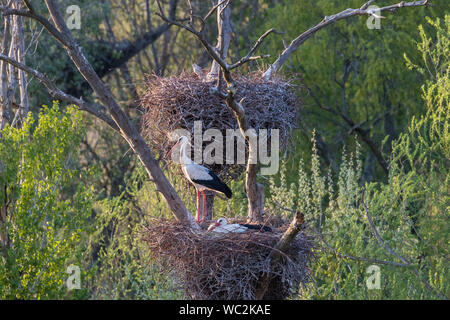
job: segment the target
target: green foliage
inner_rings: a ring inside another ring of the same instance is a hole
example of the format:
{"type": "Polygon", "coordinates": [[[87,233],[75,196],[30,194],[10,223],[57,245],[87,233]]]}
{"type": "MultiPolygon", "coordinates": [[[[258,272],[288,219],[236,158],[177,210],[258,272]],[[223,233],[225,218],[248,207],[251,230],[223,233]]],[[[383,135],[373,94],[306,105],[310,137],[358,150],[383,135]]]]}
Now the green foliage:
{"type": "MultiPolygon", "coordinates": [[[[297,210],[303,211],[311,229],[322,235],[326,243],[318,240],[317,259],[311,267],[316,282],[299,292],[302,298],[321,299],[402,299],[437,298],[449,294],[448,233],[450,145],[448,129],[449,115],[448,105],[449,83],[448,78],[449,16],[443,27],[444,5],[442,0],[433,7],[400,10],[394,15],[387,13],[380,30],[368,30],[365,17],[357,17],[337,23],[320,31],[305,43],[282,69],[288,77],[300,77],[299,88],[307,88],[308,94],[298,93],[304,99],[301,121],[316,128],[330,148],[331,169],[325,170],[314,138],[311,149],[308,129],[295,132],[293,142],[298,147],[283,160],[279,175],[270,177],[266,184],[267,205],[271,212],[289,218],[297,210]],[[320,107],[331,107],[343,112],[358,123],[363,123],[376,143],[384,141],[386,158],[390,158],[389,175],[384,183],[364,183],[378,177],[364,172],[369,165],[365,145],[349,138],[347,125],[320,107]],[[381,289],[369,290],[366,284],[368,278],[367,267],[374,264],[381,269],[381,289]],[[371,216],[375,227],[384,241],[384,246],[375,236],[364,206],[371,216]],[[428,23],[415,31],[427,14],[432,16],[428,23]],[[399,256],[409,261],[410,266],[397,266],[403,263],[399,256]],[[389,129],[389,121],[393,122],[394,131],[389,129]],[[385,245],[394,251],[394,255],[386,250],[385,245]],[[421,91],[417,83],[425,83],[421,91]],[[345,80],[346,67],[350,72],[345,80]]],[[[51,108],[43,108],[35,122],[31,116],[22,129],[6,128],[0,134],[0,210],[7,203],[8,220],[0,226],[2,241],[8,235],[0,257],[0,298],[39,299],[79,298],[102,299],[154,299],[183,298],[182,293],[174,288],[176,284],[156,267],[141,237],[148,219],[172,217],[167,206],[141,166],[136,166],[130,178],[123,171],[134,166],[132,159],[123,168],[110,160],[122,157],[128,147],[115,142],[109,132],[93,120],[91,125],[109,144],[95,147],[100,163],[105,162],[103,178],[99,176],[88,157],[87,171],[80,170],[77,154],[85,132],[80,114],[73,107],[62,113],[56,104],[51,108]],[[67,267],[72,264],[79,266],[82,272],[81,290],[67,291],[67,267]],[[101,178],[111,182],[108,189],[91,189],[101,178]]],[[[232,17],[237,31],[229,56],[234,59],[245,54],[260,34],[273,27],[286,33],[268,37],[258,50],[271,55],[270,63],[284,47],[281,38],[289,41],[328,15],[363,4],[360,0],[276,1],[264,0],[259,2],[237,1],[232,17]]],[[[108,42],[136,38],[143,34],[147,20],[144,1],[123,2],[96,2],[80,0],[74,2],[62,1],[61,8],[74,4],[81,6],[82,30],[73,32],[85,49],[86,55],[96,68],[101,68],[107,52],[117,58],[117,52],[110,50],[108,42]],[[116,40],[107,35],[104,12],[109,13],[116,40]]],[[[184,31],[173,29],[127,65],[133,77],[126,83],[140,83],[143,73],[151,71],[158,58],[155,53],[167,49],[164,59],[174,59],[167,65],[166,72],[179,72],[190,67],[192,62],[204,61],[200,44],[184,31]]],[[[34,55],[27,56],[27,64],[49,75],[60,88],[70,93],[81,92],[85,83],[57,42],[43,32],[34,55]]],[[[246,216],[247,202],[243,177],[229,183],[234,193],[230,201],[215,200],[215,216],[246,216]]],[[[178,173],[166,171],[169,178],[191,212],[195,212],[195,191],[178,173]]],[[[134,98],[121,84],[122,72],[105,78],[114,93],[124,101],[134,98]]],[[[42,100],[48,93],[34,80],[29,88],[35,101],[42,100]]],[[[207,33],[212,42],[215,38],[215,19],[209,19],[207,33]]],[[[40,31],[36,22],[26,19],[26,31],[40,31]]],[[[37,3],[34,9],[45,15],[44,5],[37,3]]],[[[153,18],[151,25],[156,27],[161,21],[153,18]]],[[[181,11],[187,11],[187,4],[181,4],[181,11]]]]}
{"type": "MultiPolygon", "coordinates": [[[[413,115],[423,113],[425,109],[421,100],[421,93],[416,83],[423,83],[423,74],[408,72],[401,60],[405,51],[416,62],[420,57],[415,44],[417,26],[422,23],[427,15],[434,17],[443,17],[446,8],[443,2],[436,1],[435,7],[409,8],[405,10],[397,10],[395,14],[383,13],[380,29],[369,29],[366,24],[368,17],[355,17],[338,22],[319,31],[302,45],[297,52],[292,55],[283,67],[282,72],[289,77],[298,79],[299,95],[303,101],[304,107],[301,112],[302,127],[315,128],[327,144],[331,164],[335,169],[338,165],[339,153],[344,145],[354,140],[349,137],[349,125],[337,115],[323,109],[331,108],[343,113],[355,123],[362,123],[364,129],[370,130],[370,138],[377,143],[381,142],[386,135],[391,135],[383,150],[389,158],[390,143],[408,124],[413,115]]],[[[270,63],[279,56],[276,54],[283,50],[283,39],[287,43],[317,23],[323,18],[347,9],[360,7],[364,2],[360,0],[341,1],[337,0],[287,0],[265,10],[250,23],[258,30],[253,34],[256,38],[268,29],[273,27],[285,33],[279,36],[273,35],[266,39],[258,51],[271,54],[270,63]]],[[[301,146],[298,150],[308,150],[311,136],[307,129],[303,136],[297,136],[295,142],[301,146]]],[[[375,166],[375,170],[369,174],[369,178],[385,177],[379,167],[375,166]]],[[[361,142],[362,154],[366,153],[367,146],[361,142]]],[[[380,7],[388,2],[375,2],[380,7]]],[[[424,30],[429,30],[430,26],[424,26],[424,30]]],[[[240,53],[245,55],[245,49],[240,53]]]]}
{"type": "MultiPolygon", "coordinates": [[[[1,192],[0,203],[7,204],[7,220],[1,227],[3,236],[7,239],[3,248],[0,262],[0,299],[56,299],[70,296],[65,283],[68,276],[66,269],[71,264],[80,265],[79,245],[83,232],[82,228],[90,214],[92,202],[91,190],[82,184],[76,182],[83,173],[73,169],[74,153],[84,131],[82,124],[80,112],[73,108],[61,113],[56,102],[52,108],[43,107],[37,124],[30,115],[21,129],[7,127],[1,132],[0,149],[0,158],[6,170],[0,175],[0,185],[6,189],[1,192]]],[[[86,293],[79,290],[74,296],[81,297],[86,293]]]]}
{"type": "Polygon", "coordinates": [[[85,254],[85,267],[91,270],[89,279],[86,286],[90,289],[90,299],[176,299],[181,297],[181,293],[173,288],[173,284],[158,267],[152,264],[152,260],[146,244],[142,240],[144,228],[148,219],[168,217],[169,213],[164,201],[156,191],[155,187],[147,178],[145,170],[140,165],[126,182],[127,187],[119,196],[109,199],[98,201],[94,207],[96,214],[93,224],[96,228],[90,235],[88,241],[88,249],[85,254]]]}
{"type": "MultiPolygon", "coordinates": [[[[448,46],[450,20],[448,15],[444,27],[439,20],[427,22],[436,30],[437,37],[433,41],[420,26],[422,40],[418,46],[423,58],[422,65],[413,67],[420,72],[431,74],[422,89],[426,112],[420,119],[413,118],[407,130],[393,142],[388,183],[367,183],[362,187],[361,174],[362,170],[361,155],[358,144],[354,154],[347,155],[344,149],[336,185],[330,175],[320,175],[317,151],[314,143],[310,170],[306,171],[301,160],[300,165],[297,202],[293,209],[303,210],[312,229],[318,233],[318,258],[312,267],[316,282],[301,292],[303,298],[324,299],[434,299],[448,296],[450,291],[448,254],[449,232],[448,214],[449,210],[449,136],[448,127],[450,118],[448,104],[449,87],[448,46]],[[366,282],[370,276],[366,271],[371,264],[380,267],[380,289],[369,289],[366,282]],[[381,237],[382,243],[375,235],[375,229],[381,237]],[[373,226],[368,220],[372,216],[373,226]]],[[[291,193],[292,186],[282,184],[273,189],[277,193],[291,193]]],[[[407,60],[408,66],[413,66],[411,60],[407,60]]]]}
{"type": "MultiPolygon", "coordinates": [[[[2,132],[0,143],[0,158],[2,166],[0,186],[6,186],[6,192],[0,192],[0,204],[8,203],[7,223],[0,224],[1,236],[7,235],[7,244],[2,249],[0,259],[0,299],[173,299],[181,297],[181,293],[173,289],[173,283],[152,262],[147,248],[141,239],[143,228],[149,219],[171,216],[164,201],[148,178],[142,166],[137,167],[130,178],[125,181],[127,186],[118,196],[101,200],[94,197],[94,186],[99,177],[94,166],[87,171],[76,170],[78,147],[85,133],[81,114],[74,106],[61,113],[56,101],[52,108],[43,107],[37,122],[30,116],[21,129],[6,127],[2,132]],[[70,276],[66,269],[71,265],[79,266],[81,273],[81,289],[67,290],[66,281],[70,276]]],[[[182,180],[178,177],[173,181],[180,190],[182,180]]]]}

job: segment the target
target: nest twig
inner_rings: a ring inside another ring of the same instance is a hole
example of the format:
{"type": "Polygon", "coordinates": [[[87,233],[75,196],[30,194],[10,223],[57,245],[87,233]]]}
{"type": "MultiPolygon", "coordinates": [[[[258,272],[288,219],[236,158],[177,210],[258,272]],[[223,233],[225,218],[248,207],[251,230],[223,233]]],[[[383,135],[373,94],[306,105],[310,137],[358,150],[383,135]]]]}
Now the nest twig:
{"type": "MultiPolygon", "coordinates": [[[[225,129],[238,129],[237,123],[232,112],[226,105],[224,101],[210,90],[215,86],[215,82],[204,82],[195,74],[184,73],[178,76],[162,77],[152,75],[147,78],[147,89],[141,101],[141,105],[145,111],[142,120],[142,132],[153,148],[165,154],[174,142],[168,140],[168,135],[176,129],[182,128],[194,133],[194,121],[202,120],[203,130],[214,128],[220,130],[225,137],[225,129]]],[[[280,78],[275,78],[269,81],[264,81],[259,73],[254,73],[247,75],[234,75],[237,89],[237,100],[244,98],[243,104],[249,125],[257,131],[261,129],[280,129],[280,147],[286,146],[292,130],[297,124],[298,107],[299,101],[292,89],[292,84],[280,78]]],[[[234,166],[224,164],[214,166],[213,170],[220,174],[229,171],[231,167],[241,171],[243,166],[239,169],[234,166]]]]}
{"type": "Polygon", "coordinates": [[[247,299],[255,299],[260,279],[264,275],[270,274],[272,278],[269,289],[263,299],[286,299],[298,285],[305,285],[310,279],[308,265],[313,255],[312,251],[313,243],[311,238],[303,233],[298,234],[280,260],[274,267],[267,258],[282,235],[282,229],[278,229],[273,232],[263,232],[249,231],[242,233],[215,234],[211,233],[196,232],[174,221],[160,220],[154,219],[144,232],[144,239],[147,243],[156,261],[163,262],[171,270],[175,270],[178,280],[188,296],[194,299],[215,299],[224,300],[247,299]]]}

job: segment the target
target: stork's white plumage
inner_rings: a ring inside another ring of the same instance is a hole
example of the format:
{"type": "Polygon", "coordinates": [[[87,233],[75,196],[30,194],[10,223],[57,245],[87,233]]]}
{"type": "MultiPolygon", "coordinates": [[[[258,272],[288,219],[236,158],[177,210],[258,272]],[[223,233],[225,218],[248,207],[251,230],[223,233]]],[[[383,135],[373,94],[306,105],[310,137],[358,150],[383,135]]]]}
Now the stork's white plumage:
{"type": "Polygon", "coordinates": [[[249,228],[245,226],[240,224],[228,224],[226,218],[219,218],[215,223],[211,224],[208,228],[208,232],[230,233],[240,233],[244,232],[249,228]]]}
{"type": "Polygon", "coordinates": [[[216,174],[207,168],[192,161],[187,155],[187,149],[190,145],[188,138],[185,136],[181,136],[169,152],[170,153],[178,146],[180,146],[180,161],[183,173],[188,180],[194,185],[197,191],[197,212],[196,221],[199,223],[203,221],[205,217],[205,206],[206,198],[204,190],[211,190],[217,192],[223,193],[227,198],[231,198],[232,193],[228,186],[219,179],[216,174]],[[203,203],[202,218],[200,219],[199,211],[200,193],[201,191],[203,198],[203,203]]]}
{"type": "Polygon", "coordinates": [[[272,232],[272,228],[268,226],[263,225],[259,224],[228,224],[228,222],[225,218],[221,217],[223,218],[219,218],[216,222],[211,224],[208,228],[208,232],[212,231],[214,232],[218,232],[225,233],[234,232],[239,233],[247,231],[248,229],[260,231],[258,232],[272,232]]]}

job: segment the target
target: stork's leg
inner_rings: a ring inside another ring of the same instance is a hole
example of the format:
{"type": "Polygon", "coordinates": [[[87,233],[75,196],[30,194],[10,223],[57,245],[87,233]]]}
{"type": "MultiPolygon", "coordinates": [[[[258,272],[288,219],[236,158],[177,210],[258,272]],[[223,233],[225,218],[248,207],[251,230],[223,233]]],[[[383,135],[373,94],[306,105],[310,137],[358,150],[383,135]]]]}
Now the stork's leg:
{"type": "Polygon", "coordinates": [[[202,219],[201,221],[203,222],[205,218],[205,210],[206,196],[204,192],[204,190],[202,190],[203,196],[203,206],[202,219]]]}
{"type": "Polygon", "coordinates": [[[199,192],[197,189],[197,207],[196,222],[199,223],[199,218],[200,218],[199,214],[200,198],[199,192]]]}

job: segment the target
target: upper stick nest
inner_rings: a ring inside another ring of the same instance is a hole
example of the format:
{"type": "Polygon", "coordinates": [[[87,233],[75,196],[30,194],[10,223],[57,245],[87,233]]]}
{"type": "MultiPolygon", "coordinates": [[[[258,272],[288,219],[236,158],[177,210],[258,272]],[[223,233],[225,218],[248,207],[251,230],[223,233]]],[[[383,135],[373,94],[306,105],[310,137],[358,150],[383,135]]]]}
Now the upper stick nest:
{"type": "MultiPolygon", "coordinates": [[[[225,138],[225,129],[238,129],[238,124],[233,114],[224,101],[210,90],[216,85],[214,81],[204,82],[194,73],[184,73],[178,76],[164,77],[159,77],[155,75],[148,76],[146,92],[141,99],[141,106],[145,111],[142,120],[142,132],[153,148],[165,154],[175,142],[168,139],[169,134],[175,130],[181,128],[189,130],[193,136],[194,128],[194,121],[202,121],[202,131],[212,128],[220,130],[225,138]]],[[[261,129],[280,129],[280,147],[286,146],[292,130],[296,126],[299,100],[294,93],[292,84],[280,78],[275,78],[269,81],[264,81],[259,73],[254,73],[247,75],[233,75],[237,89],[236,98],[237,102],[244,98],[242,102],[249,125],[257,131],[261,129]]],[[[216,172],[220,173],[229,168],[226,164],[214,167],[216,172]]]]}
{"type": "Polygon", "coordinates": [[[289,248],[275,266],[271,265],[268,256],[281,237],[283,229],[276,229],[272,232],[247,231],[243,233],[216,234],[212,233],[196,232],[172,220],[160,220],[154,219],[146,229],[143,237],[156,261],[163,262],[166,269],[171,270],[184,289],[186,294],[194,299],[216,299],[220,300],[255,299],[260,277],[269,274],[273,276],[268,290],[263,299],[286,299],[298,285],[305,285],[310,279],[308,265],[313,255],[312,250],[313,244],[312,239],[304,233],[300,233],[291,243],[289,248]]]}

